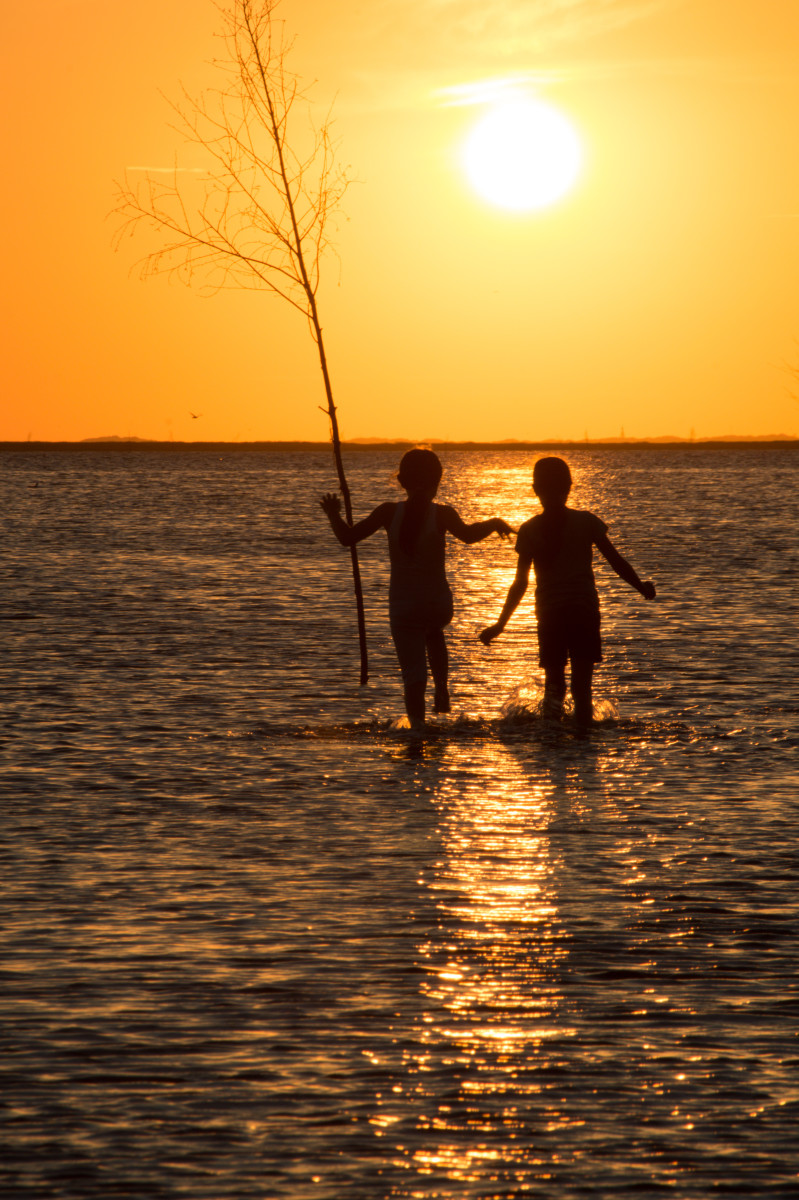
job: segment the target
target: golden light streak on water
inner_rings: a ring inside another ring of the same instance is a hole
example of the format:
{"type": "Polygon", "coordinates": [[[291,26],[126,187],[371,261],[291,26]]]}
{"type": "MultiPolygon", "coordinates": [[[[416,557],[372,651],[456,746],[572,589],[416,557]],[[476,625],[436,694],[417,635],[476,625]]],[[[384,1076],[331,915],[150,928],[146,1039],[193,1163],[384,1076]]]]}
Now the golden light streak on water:
{"type": "MultiPolygon", "coordinates": [[[[530,1168],[530,1149],[520,1134],[519,1099],[529,1092],[540,1093],[542,1085],[535,1080],[536,1067],[545,1059],[548,1040],[572,1033],[559,1010],[562,999],[555,968],[569,952],[558,915],[557,881],[558,865],[548,832],[552,811],[553,787],[531,784],[510,753],[498,745],[473,764],[469,748],[452,748],[446,783],[437,799],[441,856],[431,877],[423,882],[438,909],[440,937],[419,943],[418,962],[425,972],[420,983],[422,1015],[417,1032],[417,1048],[406,1053],[404,1087],[428,1113],[426,1141],[409,1155],[413,1168],[422,1176],[433,1172],[461,1184],[492,1176],[492,1164],[500,1155],[495,1143],[501,1130],[503,1170],[530,1168]],[[442,1063],[458,1081],[446,1096],[428,1084],[442,1063]],[[466,761],[470,760],[469,787],[464,787],[466,761]]],[[[567,1117],[551,1105],[548,1120],[554,1129],[567,1117]]]]}

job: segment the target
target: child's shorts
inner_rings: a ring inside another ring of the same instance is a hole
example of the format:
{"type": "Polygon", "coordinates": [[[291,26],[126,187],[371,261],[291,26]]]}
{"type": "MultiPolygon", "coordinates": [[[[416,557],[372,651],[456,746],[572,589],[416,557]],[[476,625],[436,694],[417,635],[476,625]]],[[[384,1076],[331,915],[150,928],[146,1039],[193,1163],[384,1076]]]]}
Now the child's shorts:
{"type": "Polygon", "coordinates": [[[602,661],[602,648],[600,632],[600,615],[598,607],[588,604],[566,603],[555,610],[538,614],[539,665],[545,670],[562,670],[569,660],[579,659],[593,663],[602,661]]]}
{"type": "Polygon", "coordinates": [[[430,603],[411,607],[399,612],[395,610],[390,612],[390,626],[405,687],[406,686],[425,682],[427,678],[427,639],[431,636],[440,635],[444,627],[451,622],[453,614],[452,597],[445,595],[430,603]]]}

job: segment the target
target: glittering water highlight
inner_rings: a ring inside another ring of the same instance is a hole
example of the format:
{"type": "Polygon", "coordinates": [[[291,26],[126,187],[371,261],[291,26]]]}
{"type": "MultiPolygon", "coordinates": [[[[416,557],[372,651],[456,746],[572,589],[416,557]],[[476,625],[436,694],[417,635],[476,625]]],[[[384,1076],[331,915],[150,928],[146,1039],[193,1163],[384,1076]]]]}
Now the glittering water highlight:
{"type": "MultiPolygon", "coordinates": [[[[377,538],[362,545],[372,676],[361,690],[347,556],[332,540],[316,499],[334,484],[329,453],[255,450],[15,451],[2,454],[2,878],[2,1190],[9,1197],[436,1197],[797,1196],[797,1003],[797,577],[796,450],[785,448],[584,448],[571,452],[576,504],[601,514],[614,540],[660,591],[648,606],[598,563],[606,657],[597,677],[598,726],[583,736],[534,716],[539,692],[530,603],[489,651],[475,637],[497,613],[514,568],[513,550],[497,540],[448,550],[457,610],[451,633],[454,713],[420,739],[401,729],[401,694],[386,621],[386,549],[377,538]]],[[[501,514],[515,525],[534,511],[527,452],[445,452],[442,496],[470,520],[501,514]]],[[[396,455],[363,450],[347,462],[359,516],[393,492],[396,455]]]]}

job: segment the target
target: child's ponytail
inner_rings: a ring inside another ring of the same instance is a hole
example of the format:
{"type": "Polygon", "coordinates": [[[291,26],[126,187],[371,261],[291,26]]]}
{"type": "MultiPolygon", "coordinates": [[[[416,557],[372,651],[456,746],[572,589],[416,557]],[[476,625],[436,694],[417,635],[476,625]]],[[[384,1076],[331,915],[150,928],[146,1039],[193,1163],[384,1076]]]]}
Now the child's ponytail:
{"type": "Polygon", "coordinates": [[[399,533],[399,545],[406,554],[413,555],[427,509],[436,493],[442,474],[442,465],[436,454],[429,449],[417,448],[407,452],[402,458],[398,474],[398,480],[408,493],[399,533]]]}

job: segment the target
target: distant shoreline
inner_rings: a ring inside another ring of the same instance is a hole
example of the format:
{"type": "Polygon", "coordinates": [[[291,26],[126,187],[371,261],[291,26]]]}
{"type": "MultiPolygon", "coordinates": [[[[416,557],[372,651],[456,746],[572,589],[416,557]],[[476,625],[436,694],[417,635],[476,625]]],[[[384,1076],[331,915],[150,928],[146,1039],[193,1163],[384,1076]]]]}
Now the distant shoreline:
{"type": "MultiPolygon", "coordinates": [[[[799,447],[799,437],[784,435],[747,437],[733,436],[685,439],[674,437],[585,439],[581,440],[555,439],[533,441],[511,440],[481,442],[422,439],[418,442],[408,439],[387,440],[366,438],[341,442],[345,452],[383,451],[401,452],[414,445],[430,445],[441,451],[575,451],[581,448],[636,449],[682,449],[693,446],[704,448],[736,448],[799,447]]],[[[13,452],[60,451],[95,451],[132,452],[152,450],[167,451],[240,451],[315,452],[330,451],[331,441],[186,441],[109,437],[84,439],[77,441],[0,441],[0,450],[13,452]]]]}

